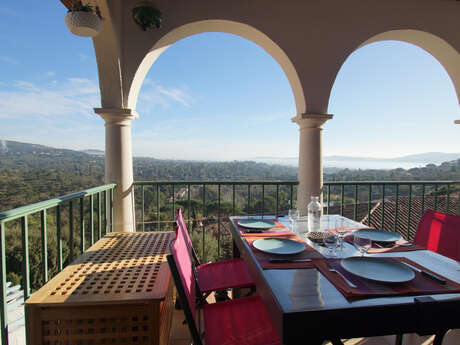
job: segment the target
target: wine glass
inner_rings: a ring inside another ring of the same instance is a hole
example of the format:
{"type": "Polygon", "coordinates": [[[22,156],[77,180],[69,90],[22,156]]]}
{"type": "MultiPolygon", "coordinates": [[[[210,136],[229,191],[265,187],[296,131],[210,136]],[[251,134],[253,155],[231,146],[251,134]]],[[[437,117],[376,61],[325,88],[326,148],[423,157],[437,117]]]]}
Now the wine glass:
{"type": "Polygon", "coordinates": [[[327,255],[332,257],[337,256],[336,250],[338,245],[338,237],[336,233],[334,232],[328,231],[324,231],[322,232],[323,236],[323,241],[324,245],[328,248],[328,252],[327,255]]]}
{"type": "Polygon", "coordinates": [[[336,220],[335,227],[338,238],[339,239],[338,248],[340,248],[340,250],[343,250],[344,248],[344,241],[345,235],[349,233],[349,229],[348,229],[344,226],[345,220],[342,216],[338,216],[338,217],[336,220]]]}
{"type": "Polygon", "coordinates": [[[288,212],[288,217],[291,225],[291,229],[294,230],[294,223],[297,218],[297,210],[295,209],[289,209],[288,212]]]}
{"type": "Polygon", "coordinates": [[[372,241],[370,238],[358,236],[355,235],[354,237],[354,241],[353,242],[356,249],[361,253],[361,257],[363,257],[368,251],[371,247],[372,245],[372,241]]]}

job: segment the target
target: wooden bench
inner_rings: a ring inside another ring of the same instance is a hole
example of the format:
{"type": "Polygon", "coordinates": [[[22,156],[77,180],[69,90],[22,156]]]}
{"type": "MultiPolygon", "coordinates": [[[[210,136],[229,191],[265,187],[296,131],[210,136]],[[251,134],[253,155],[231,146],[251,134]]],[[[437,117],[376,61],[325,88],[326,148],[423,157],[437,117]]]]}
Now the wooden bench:
{"type": "Polygon", "coordinates": [[[145,233],[111,233],[106,235],[28,299],[26,303],[26,313],[29,344],[153,344],[168,345],[173,307],[173,285],[165,254],[169,253],[169,243],[175,237],[173,232],[147,232],[145,233]]]}

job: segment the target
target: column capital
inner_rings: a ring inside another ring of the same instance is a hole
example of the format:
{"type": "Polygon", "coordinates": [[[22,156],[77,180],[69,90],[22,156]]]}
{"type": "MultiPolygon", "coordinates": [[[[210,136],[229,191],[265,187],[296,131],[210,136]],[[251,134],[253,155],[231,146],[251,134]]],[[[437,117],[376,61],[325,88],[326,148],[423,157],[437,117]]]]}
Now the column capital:
{"type": "Polygon", "coordinates": [[[139,116],[137,112],[131,109],[127,108],[94,108],[95,113],[99,115],[108,123],[120,123],[127,120],[133,120],[138,118],[139,116]]]}
{"type": "Polygon", "coordinates": [[[328,120],[333,118],[333,114],[319,114],[305,113],[298,116],[292,118],[291,121],[298,124],[301,128],[321,128],[322,125],[328,120]]]}

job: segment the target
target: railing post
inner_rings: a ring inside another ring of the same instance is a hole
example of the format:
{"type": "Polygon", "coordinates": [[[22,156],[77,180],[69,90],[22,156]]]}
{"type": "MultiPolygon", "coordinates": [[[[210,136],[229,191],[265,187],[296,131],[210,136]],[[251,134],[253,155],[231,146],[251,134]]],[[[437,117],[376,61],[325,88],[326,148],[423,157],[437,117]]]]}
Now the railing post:
{"type": "Polygon", "coordinates": [[[94,199],[93,195],[90,195],[90,214],[89,212],[90,220],[90,242],[92,246],[94,243],[94,199]]]}
{"type": "Polygon", "coordinates": [[[187,186],[188,191],[187,195],[188,193],[188,232],[193,231],[191,224],[191,193],[190,188],[191,190],[191,186],[189,183],[187,186]]]}
{"type": "Polygon", "coordinates": [[[343,184],[341,184],[341,208],[340,213],[342,217],[344,213],[345,196],[344,189],[345,189],[345,185],[343,184]]]}
{"type": "Polygon", "coordinates": [[[202,258],[204,262],[206,261],[205,250],[205,231],[206,225],[205,227],[206,217],[206,185],[203,184],[203,194],[202,198],[203,202],[203,213],[202,232],[202,258]]]}
{"type": "Polygon", "coordinates": [[[279,184],[276,184],[276,211],[275,216],[278,217],[279,209],[279,184]]]}
{"type": "Polygon", "coordinates": [[[61,216],[61,208],[59,204],[56,208],[56,229],[57,249],[57,265],[58,271],[61,271],[63,266],[62,261],[62,237],[61,216]]]}
{"type": "Polygon", "coordinates": [[[156,227],[156,231],[160,231],[161,230],[160,225],[161,227],[160,220],[160,199],[159,195],[160,191],[159,184],[157,184],[156,193],[157,212],[157,218],[156,227]]]}
{"type": "Polygon", "coordinates": [[[28,232],[28,217],[24,215],[21,219],[22,236],[22,282],[24,294],[24,301],[30,296],[30,284],[29,255],[28,232]]]}
{"type": "Polygon", "coordinates": [[[385,184],[382,184],[382,202],[381,207],[382,205],[381,222],[381,227],[382,229],[386,226],[384,226],[385,216],[385,184]]]}
{"type": "Polygon", "coordinates": [[[232,187],[232,214],[234,217],[235,213],[235,205],[236,201],[235,198],[236,194],[235,189],[235,184],[233,184],[232,187]]]}
{"type": "Polygon", "coordinates": [[[358,185],[356,182],[355,187],[355,192],[354,209],[354,218],[355,222],[357,220],[358,204],[358,185]]]}
{"type": "Polygon", "coordinates": [[[409,242],[410,240],[410,236],[411,218],[412,200],[412,184],[409,184],[409,192],[408,209],[408,217],[407,232],[407,236],[406,238],[409,242]]]}
{"type": "Polygon", "coordinates": [[[47,243],[47,215],[46,210],[42,210],[41,213],[41,238],[42,260],[42,274],[44,283],[48,282],[48,264],[47,243]]]}
{"type": "Polygon", "coordinates": [[[101,194],[99,193],[97,193],[97,206],[98,224],[98,240],[102,238],[102,221],[101,202],[101,194]]]}
{"type": "Polygon", "coordinates": [[[397,232],[398,217],[399,213],[399,184],[396,184],[396,194],[395,207],[394,224],[394,232],[397,232]]]}
{"type": "Polygon", "coordinates": [[[252,185],[248,184],[248,195],[247,210],[247,214],[249,217],[250,213],[250,207],[251,191],[251,186],[252,185]]]}
{"type": "Polygon", "coordinates": [[[172,217],[172,223],[171,221],[172,229],[170,230],[174,231],[174,221],[176,212],[175,211],[175,185],[173,182],[172,187],[172,194],[173,200],[172,217]]]}
{"type": "Polygon", "coordinates": [[[107,197],[107,190],[105,190],[104,193],[104,215],[103,213],[104,225],[103,227],[104,231],[104,235],[106,235],[108,231],[108,222],[107,203],[108,198],[107,197]]]}
{"type": "Polygon", "coordinates": [[[369,188],[368,201],[368,224],[370,227],[371,223],[371,208],[372,192],[372,184],[369,184],[369,188]]]}
{"type": "Polygon", "coordinates": [[[80,200],[80,242],[81,252],[83,253],[85,250],[85,244],[86,246],[85,239],[85,231],[84,212],[84,197],[81,197],[80,200]]]}
{"type": "Polygon", "coordinates": [[[74,241],[74,232],[73,213],[73,202],[72,199],[69,203],[69,259],[68,261],[69,263],[73,261],[73,257],[74,253],[73,251],[74,241]]]}
{"type": "Polygon", "coordinates": [[[0,278],[2,286],[0,290],[1,309],[0,316],[1,338],[1,345],[8,345],[8,322],[7,309],[7,305],[6,276],[6,258],[5,239],[5,235],[6,227],[4,222],[0,222],[0,278]]]}
{"type": "Polygon", "coordinates": [[[141,204],[142,202],[141,208],[141,212],[142,228],[142,232],[145,232],[145,194],[144,185],[142,185],[141,188],[141,204]]]}
{"type": "Polygon", "coordinates": [[[217,237],[218,243],[218,257],[220,257],[220,251],[221,243],[220,245],[221,237],[221,221],[220,223],[221,217],[221,184],[218,184],[218,213],[217,217],[218,221],[218,239],[217,237]]]}
{"type": "Polygon", "coordinates": [[[265,186],[266,185],[262,184],[262,219],[264,215],[264,207],[265,191],[265,186]]]}

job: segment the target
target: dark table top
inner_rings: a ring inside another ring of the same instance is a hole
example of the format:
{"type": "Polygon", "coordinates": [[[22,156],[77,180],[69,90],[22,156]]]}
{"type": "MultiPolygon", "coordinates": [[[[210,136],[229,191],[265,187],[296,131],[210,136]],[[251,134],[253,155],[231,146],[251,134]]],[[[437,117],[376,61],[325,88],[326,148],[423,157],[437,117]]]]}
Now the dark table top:
{"type": "MultiPolygon", "coordinates": [[[[240,255],[244,258],[256,282],[258,293],[264,301],[275,325],[285,344],[303,343],[298,339],[303,339],[307,336],[312,340],[308,343],[320,343],[325,339],[335,336],[342,338],[414,332],[425,332],[429,334],[440,327],[451,328],[460,328],[460,319],[448,315],[449,310],[460,310],[460,294],[439,294],[416,300],[419,296],[385,297],[348,301],[317,269],[273,269],[263,270],[257,262],[246,241],[242,239],[234,221],[243,217],[231,217],[233,238],[240,255]]],[[[435,253],[425,250],[403,252],[373,254],[368,256],[406,257],[460,284],[460,263],[435,253]]],[[[346,257],[359,255],[352,245],[345,243],[346,249],[338,255],[346,257]]],[[[281,222],[289,226],[287,218],[279,218],[281,222]]],[[[324,248],[316,246],[320,252],[325,253],[324,248]]]]}

